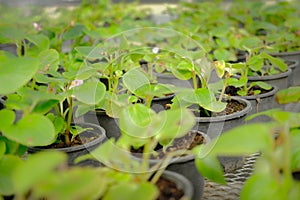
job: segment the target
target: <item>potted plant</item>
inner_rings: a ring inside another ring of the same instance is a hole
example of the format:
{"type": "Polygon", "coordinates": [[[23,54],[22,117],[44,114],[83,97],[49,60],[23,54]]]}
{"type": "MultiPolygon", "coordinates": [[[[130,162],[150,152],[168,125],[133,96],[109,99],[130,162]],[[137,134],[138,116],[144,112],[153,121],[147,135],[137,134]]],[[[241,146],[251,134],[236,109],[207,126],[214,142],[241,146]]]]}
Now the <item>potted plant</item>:
{"type": "MultiPolygon", "coordinates": [[[[148,181],[153,185],[161,176],[167,167],[173,164],[183,162],[182,158],[187,161],[187,157],[181,158],[179,157],[186,154],[189,155],[190,150],[184,149],[179,149],[167,150],[166,148],[170,145],[175,138],[179,138],[185,135],[194,124],[193,114],[188,109],[164,110],[158,113],[143,104],[134,104],[122,109],[120,116],[120,127],[122,134],[117,141],[113,138],[97,148],[89,154],[78,158],[77,161],[80,161],[84,159],[96,159],[106,166],[125,173],[135,176],[135,179],[143,183],[148,181]],[[159,152],[164,152],[166,154],[161,158],[156,158],[159,152]],[[108,157],[107,152],[110,152],[108,157]]],[[[195,173],[193,178],[197,177],[195,183],[197,182],[197,186],[203,186],[203,176],[200,181],[195,173]],[[202,183],[198,183],[202,180],[202,183]]],[[[194,167],[190,165],[189,167],[190,171],[194,167]]],[[[193,158],[189,156],[188,160],[193,160],[193,158]]],[[[198,198],[201,196],[194,196],[193,199],[198,198]]],[[[188,175],[187,179],[191,179],[192,177],[188,175]]],[[[199,190],[195,188],[194,192],[199,190]]],[[[197,192],[196,195],[202,195],[197,192]]]]}
{"type": "Polygon", "coordinates": [[[83,75],[89,77],[84,69],[79,70],[80,66],[76,64],[65,66],[65,72],[61,73],[57,72],[59,64],[59,56],[58,52],[52,49],[48,49],[40,52],[37,56],[41,62],[37,65],[36,72],[30,82],[15,93],[7,95],[7,99],[5,105],[7,109],[20,111],[22,118],[15,124],[10,124],[14,122],[14,118],[10,117],[11,121],[6,125],[13,125],[7,130],[15,132],[15,134],[9,133],[8,138],[14,135],[17,142],[19,138],[26,141],[25,145],[29,146],[29,152],[39,151],[48,148],[57,148],[60,150],[68,151],[70,156],[70,164],[76,156],[76,152],[80,154],[80,150],[85,150],[81,153],[87,152],[89,148],[99,144],[105,139],[105,132],[102,127],[86,124],[82,124],[74,119],[74,110],[79,103],[84,104],[93,105],[102,99],[105,93],[105,86],[101,83],[85,78],[79,80],[75,79],[83,75]],[[26,128],[22,128],[26,134],[20,137],[16,131],[21,128],[17,125],[23,125],[26,128]],[[32,137],[31,134],[40,136],[39,143],[31,141],[37,136],[32,137]],[[37,124],[35,127],[40,127],[32,129],[30,121],[37,124]],[[82,143],[76,145],[76,140],[80,142],[86,141],[86,144],[82,143]],[[71,147],[72,143],[76,146],[71,147]],[[45,54],[49,56],[44,57],[45,54]]]}
{"type": "MultiPolygon", "coordinates": [[[[249,113],[249,115],[254,113],[263,111],[274,108],[279,106],[275,101],[275,94],[278,90],[278,88],[269,84],[265,82],[261,81],[248,82],[248,76],[247,74],[249,70],[247,63],[226,63],[223,61],[216,61],[214,62],[216,69],[217,73],[221,80],[220,82],[215,84],[212,88],[230,96],[235,96],[243,98],[248,100],[251,104],[252,109],[249,113]],[[234,76],[240,74],[239,80],[234,76]]],[[[266,119],[260,119],[258,120],[268,120],[266,119]]]]}
{"type": "MultiPolygon", "coordinates": [[[[244,125],[231,130],[221,136],[202,148],[202,152],[207,152],[206,159],[211,161],[212,166],[218,166],[217,160],[214,158],[218,155],[245,155],[253,153],[260,152],[260,156],[257,160],[253,173],[246,182],[241,193],[241,199],[263,198],[294,199],[299,198],[299,180],[293,176],[299,169],[299,149],[298,145],[299,135],[299,113],[282,111],[277,109],[251,115],[249,119],[261,115],[265,115],[275,120],[267,123],[256,123],[244,125]],[[233,142],[238,138],[239,143],[233,142]]],[[[297,92],[300,88],[288,88],[278,92],[276,100],[280,103],[299,102],[299,96],[297,92]]],[[[220,170],[211,177],[216,181],[223,182],[222,171],[220,170]]],[[[202,159],[203,154],[199,153],[198,170],[204,170],[202,159]]]]}
{"type": "MultiPolygon", "coordinates": [[[[142,198],[152,200],[159,196],[161,198],[173,198],[178,199],[182,198],[190,199],[192,194],[191,185],[188,180],[179,174],[170,171],[166,171],[156,185],[146,182],[136,181],[136,176],[105,167],[90,167],[66,166],[67,157],[64,152],[52,151],[46,151],[30,155],[25,161],[21,160],[16,164],[15,168],[11,168],[12,162],[5,166],[1,164],[4,162],[1,159],[0,164],[3,169],[13,172],[5,177],[10,184],[8,188],[12,189],[12,196],[3,196],[6,198],[22,198],[27,199],[31,198],[36,199],[44,198],[51,199],[80,198],[95,199],[117,199],[121,197],[123,199],[142,198]],[[79,181],[85,185],[74,185],[74,181],[79,181]],[[171,189],[173,193],[167,191],[171,189]]],[[[9,159],[7,157],[3,159],[9,159]]]]}
{"type": "MultiPolygon", "coordinates": [[[[250,33],[255,36],[258,36],[268,48],[264,51],[272,56],[276,57],[280,57],[284,59],[290,60],[294,60],[299,62],[298,58],[299,52],[299,38],[297,20],[300,14],[296,12],[299,6],[299,2],[295,1],[289,2],[279,2],[276,4],[267,4],[264,2],[250,2],[240,1],[239,5],[235,4],[231,5],[228,13],[229,17],[236,21],[240,24],[250,33]]],[[[299,64],[292,67],[297,71],[297,67],[299,64]]],[[[297,81],[297,80],[293,78],[293,81],[297,81]]]]}

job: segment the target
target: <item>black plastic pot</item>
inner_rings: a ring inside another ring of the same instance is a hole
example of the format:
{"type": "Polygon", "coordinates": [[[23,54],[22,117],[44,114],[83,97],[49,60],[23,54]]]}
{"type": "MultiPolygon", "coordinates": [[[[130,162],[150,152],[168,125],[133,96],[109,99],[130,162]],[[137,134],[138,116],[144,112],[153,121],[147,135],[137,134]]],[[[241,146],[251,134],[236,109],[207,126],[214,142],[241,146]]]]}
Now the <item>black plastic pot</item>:
{"type": "Polygon", "coordinates": [[[4,107],[5,101],[1,96],[0,98],[0,110],[2,110],[5,106],[4,107]]]}
{"type": "MultiPolygon", "coordinates": [[[[251,104],[252,109],[251,110],[248,114],[249,115],[259,112],[265,111],[271,109],[280,107],[279,106],[275,100],[275,95],[278,90],[277,86],[273,86],[272,90],[271,90],[268,92],[262,94],[247,96],[232,96],[235,97],[239,97],[248,100],[251,104]]],[[[271,120],[267,117],[263,116],[260,116],[250,121],[253,122],[265,122],[271,120]]]]}
{"type": "Polygon", "coordinates": [[[219,136],[221,134],[226,131],[231,129],[244,123],[244,120],[246,116],[250,113],[251,109],[252,109],[251,104],[248,100],[238,97],[231,97],[231,99],[235,100],[243,104],[244,104],[245,108],[241,111],[226,115],[211,117],[196,117],[196,121],[197,123],[195,127],[198,130],[205,133],[212,139],[219,136]]]}
{"type": "Polygon", "coordinates": [[[279,57],[289,61],[289,60],[293,60],[296,61],[296,65],[291,67],[293,72],[292,71],[292,76],[290,84],[291,85],[295,86],[296,85],[300,85],[300,78],[299,80],[300,72],[300,51],[294,51],[292,52],[286,52],[274,53],[270,53],[270,55],[277,57],[279,57]]]}
{"type": "MultiPolygon", "coordinates": [[[[199,173],[195,165],[194,159],[194,155],[185,155],[171,159],[170,163],[165,163],[165,165],[160,167],[165,168],[169,171],[175,172],[182,175],[183,176],[191,182],[193,186],[193,195],[194,193],[192,200],[200,200],[203,194],[205,181],[204,182],[204,177],[199,173]]],[[[150,162],[150,166],[153,166],[157,164],[162,162],[163,161],[158,158],[156,159],[151,157],[150,162]]],[[[192,130],[192,132],[201,134],[205,139],[205,142],[209,142],[210,138],[205,134],[201,132],[194,130],[192,130]]],[[[133,154],[134,159],[136,159],[140,161],[141,154],[137,153],[138,154],[133,154]]]]}
{"type": "Polygon", "coordinates": [[[90,111],[83,116],[84,123],[85,122],[95,124],[100,126],[104,128],[106,133],[106,137],[108,138],[112,138],[112,137],[117,139],[118,138],[121,136],[121,132],[119,126],[119,122],[118,118],[113,118],[109,116],[102,110],[93,110],[95,111],[90,111]]]}
{"type": "Polygon", "coordinates": [[[101,144],[106,140],[106,136],[105,131],[102,127],[94,124],[88,123],[83,123],[79,124],[75,124],[83,128],[93,128],[93,130],[88,130],[80,134],[80,138],[87,138],[94,137],[95,139],[85,144],[80,145],[76,146],[61,148],[57,148],[53,149],[45,147],[28,147],[28,153],[34,153],[45,150],[49,150],[62,151],[67,153],[68,157],[68,164],[70,165],[74,165],[73,161],[78,157],[82,155],[88,154],[89,152],[93,150],[101,144]]]}
{"type": "Polygon", "coordinates": [[[158,113],[159,112],[163,110],[169,109],[168,108],[168,104],[171,104],[172,102],[173,97],[174,99],[175,94],[171,94],[163,97],[157,97],[153,98],[151,106],[152,109],[158,113]]]}
{"type": "Polygon", "coordinates": [[[6,51],[13,54],[17,56],[17,46],[15,44],[11,44],[7,43],[9,44],[0,44],[0,50],[6,51]]]}
{"type": "Polygon", "coordinates": [[[290,80],[290,75],[292,74],[292,70],[291,68],[287,68],[289,69],[285,72],[280,73],[278,74],[266,76],[248,76],[248,80],[249,82],[262,81],[274,86],[277,86],[279,90],[280,89],[284,89],[288,87],[289,87],[290,83],[289,78],[290,80]]]}
{"type": "Polygon", "coordinates": [[[167,170],[162,174],[162,177],[166,179],[174,182],[178,188],[183,190],[184,194],[184,196],[180,199],[185,200],[191,200],[193,196],[193,187],[195,187],[191,184],[190,180],[178,173],[167,170]]]}
{"type": "MultiPolygon", "coordinates": [[[[241,125],[245,123],[245,121],[244,121],[246,117],[250,112],[252,108],[251,104],[248,100],[238,97],[231,97],[231,99],[235,100],[245,105],[245,108],[241,111],[237,112],[227,115],[212,117],[196,117],[196,121],[197,123],[195,129],[196,129],[207,134],[211,139],[215,138],[222,134],[224,132],[241,125]]],[[[241,167],[244,163],[244,157],[242,156],[220,156],[219,159],[223,168],[225,172],[230,172],[236,169],[241,167]]]]}

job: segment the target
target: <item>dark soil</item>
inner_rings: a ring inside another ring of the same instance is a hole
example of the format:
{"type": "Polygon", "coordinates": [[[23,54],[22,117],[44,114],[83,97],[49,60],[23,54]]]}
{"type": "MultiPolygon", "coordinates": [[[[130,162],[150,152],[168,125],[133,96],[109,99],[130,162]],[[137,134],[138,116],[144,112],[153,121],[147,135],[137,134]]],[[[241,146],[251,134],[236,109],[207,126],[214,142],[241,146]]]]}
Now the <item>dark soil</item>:
{"type": "Polygon", "coordinates": [[[232,100],[227,100],[227,105],[224,111],[216,113],[214,113],[210,111],[205,110],[202,108],[198,109],[200,110],[200,113],[194,111],[194,114],[198,117],[211,117],[222,116],[232,114],[236,112],[242,111],[247,106],[243,104],[238,101],[231,99],[232,100]]]}
{"type": "Polygon", "coordinates": [[[157,181],[156,185],[158,188],[160,192],[160,194],[157,199],[158,200],[177,200],[181,198],[184,194],[183,190],[178,188],[174,182],[166,179],[163,177],[159,177],[161,178],[157,181]]]}
{"type": "MultiPolygon", "coordinates": [[[[232,86],[228,86],[227,88],[226,86],[225,92],[227,95],[232,96],[240,96],[236,93],[238,92],[238,88],[236,88],[232,86]]],[[[267,90],[263,89],[258,86],[255,86],[251,88],[248,92],[247,96],[251,96],[254,95],[254,91],[256,90],[260,90],[261,91],[260,94],[263,94],[268,92],[272,90],[273,88],[271,90],[267,90]]]]}
{"type": "MultiPolygon", "coordinates": [[[[205,139],[202,134],[200,134],[196,131],[190,131],[189,133],[184,136],[183,137],[174,139],[173,143],[168,148],[167,146],[166,152],[171,152],[173,151],[186,149],[189,150],[193,149],[195,146],[206,143],[205,139]]],[[[161,145],[157,145],[155,149],[155,155],[152,154],[152,159],[160,159],[164,157],[165,156],[165,152],[162,150],[162,146],[161,145]]],[[[131,148],[131,152],[136,154],[140,153],[141,156],[143,152],[143,147],[142,147],[138,149],[135,149],[131,148]]]]}
{"type": "Polygon", "coordinates": [[[218,117],[219,114],[221,116],[225,114],[226,115],[228,115],[236,112],[243,111],[241,110],[245,109],[246,106],[243,104],[235,100],[231,100],[230,102],[229,100],[225,109],[225,111],[218,113],[216,113],[218,117]]]}
{"type": "Polygon", "coordinates": [[[83,136],[83,134],[79,134],[81,135],[77,135],[73,140],[70,145],[67,145],[64,141],[64,140],[63,136],[60,137],[58,141],[59,141],[59,142],[49,145],[45,147],[42,148],[49,148],[53,149],[60,148],[72,147],[82,145],[90,142],[96,139],[96,137],[94,136],[83,136]]]}
{"type": "Polygon", "coordinates": [[[300,171],[296,171],[292,173],[293,179],[300,182],[300,171]]]}

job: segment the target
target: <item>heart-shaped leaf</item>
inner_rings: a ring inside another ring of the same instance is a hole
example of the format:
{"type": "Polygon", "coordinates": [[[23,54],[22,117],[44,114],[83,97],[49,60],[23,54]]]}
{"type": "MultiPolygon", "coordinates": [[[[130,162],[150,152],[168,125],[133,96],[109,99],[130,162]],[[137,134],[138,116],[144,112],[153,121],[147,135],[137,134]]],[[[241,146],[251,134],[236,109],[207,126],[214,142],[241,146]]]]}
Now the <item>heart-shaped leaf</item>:
{"type": "Polygon", "coordinates": [[[29,114],[20,119],[16,124],[10,126],[3,129],[3,135],[12,140],[27,146],[43,146],[51,144],[56,138],[56,136],[54,126],[52,122],[46,117],[40,114],[29,114]]]}
{"type": "Polygon", "coordinates": [[[104,84],[100,82],[87,82],[75,87],[74,86],[74,90],[73,94],[76,98],[79,101],[89,105],[94,105],[98,103],[104,98],[106,90],[106,88],[104,84]]]}
{"type": "Polygon", "coordinates": [[[16,91],[27,83],[34,75],[37,71],[39,66],[39,62],[38,59],[31,58],[25,57],[16,58],[14,57],[7,57],[1,56],[0,59],[0,94],[4,95],[15,92],[16,91]]]}

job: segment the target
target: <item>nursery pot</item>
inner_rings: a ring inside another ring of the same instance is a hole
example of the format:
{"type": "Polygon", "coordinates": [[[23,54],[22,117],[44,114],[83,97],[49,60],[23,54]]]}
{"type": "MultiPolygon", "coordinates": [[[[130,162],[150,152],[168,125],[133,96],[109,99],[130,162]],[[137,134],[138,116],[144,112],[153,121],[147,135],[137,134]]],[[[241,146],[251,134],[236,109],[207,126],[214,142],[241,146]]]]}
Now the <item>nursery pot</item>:
{"type": "MultiPolygon", "coordinates": [[[[217,137],[223,133],[224,132],[241,125],[245,123],[245,119],[252,109],[251,104],[248,100],[238,97],[231,97],[231,99],[236,101],[244,105],[244,109],[243,110],[226,115],[211,117],[196,117],[196,123],[197,121],[196,127],[199,131],[204,132],[212,139],[217,137]]],[[[219,160],[225,172],[229,172],[241,167],[244,163],[244,157],[238,156],[222,156],[218,158],[220,159],[219,160]]]]}
{"type": "Polygon", "coordinates": [[[279,57],[286,60],[291,60],[296,61],[296,63],[295,65],[291,67],[293,72],[292,71],[292,76],[290,84],[294,86],[299,85],[300,85],[300,78],[299,80],[300,72],[300,51],[295,51],[291,52],[287,52],[271,53],[269,54],[275,57],[279,57]]]}
{"type": "Polygon", "coordinates": [[[100,126],[104,128],[106,135],[107,138],[112,138],[112,137],[117,139],[118,138],[121,136],[121,132],[119,126],[119,122],[117,118],[115,118],[108,116],[105,112],[105,111],[98,109],[97,109],[93,111],[90,111],[84,115],[83,114],[83,118],[84,122],[95,124],[100,126]]]}
{"type": "Polygon", "coordinates": [[[292,69],[289,67],[287,71],[277,74],[273,75],[263,76],[248,76],[248,81],[251,82],[262,81],[274,86],[277,86],[279,90],[282,89],[288,88],[290,84],[289,78],[290,80],[290,76],[292,73],[292,69]]]}
{"type": "MultiPolygon", "coordinates": [[[[172,158],[170,162],[163,166],[162,167],[166,167],[166,170],[172,171],[182,175],[183,176],[191,182],[193,186],[193,195],[194,193],[192,200],[200,200],[203,194],[204,186],[204,178],[198,171],[195,164],[195,160],[193,155],[183,155],[178,157],[172,158]]],[[[207,135],[199,131],[195,130],[190,130],[191,136],[193,141],[195,136],[196,135],[198,134],[204,137],[204,143],[209,143],[210,139],[207,135]]],[[[150,161],[150,166],[153,166],[157,164],[162,162],[161,158],[151,158],[150,161]]],[[[181,137],[183,138],[175,138],[174,143],[182,144],[183,142],[185,145],[188,140],[183,139],[186,137],[181,137]]],[[[137,155],[133,154],[134,159],[141,161],[141,154],[137,155]]],[[[158,152],[163,150],[161,149],[156,151],[158,151],[158,152]]],[[[191,144],[186,144],[189,145],[191,144]]]]}
{"type": "Polygon", "coordinates": [[[183,196],[179,199],[184,200],[191,200],[193,196],[193,186],[189,179],[188,179],[182,175],[178,173],[171,171],[167,170],[165,171],[164,171],[161,177],[167,180],[171,181],[175,183],[177,188],[183,190],[183,196]]]}
{"type": "Polygon", "coordinates": [[[28,147],[28,152],[30,153],[34,153],[45,150],[54,150],[66,152],[68,157],[68,164],[70,165],[74,165],[73,161],[79,156],[87,154],[101,144],[106,140],[105,131],[102,127],[94,124],[88,123],[76,123],[76,125],[81,127],[84,128],[91,128],[94,130],[87,130],[81,133],[79,136],[81,140],[88,140],[92,139],[92,140],[80,145],[68,147],[59,148],[43,147],[28,147]]]}
{"type": "Polygon", "coordinates": [[[0,50],[6,51],[11,53],[15,55],[16,57],[17,55],[17,46],[14,44],[6,43],[8,44],[0,44],[0,50]]]}
{"type": "Polygon", "coordinates": [[[231,129],[244,123],[244,121],[245,117],[249,114],[252,108],[251,103],[247,100],[240,97],[230,97],[230,100],[234,100],[244,105],[244,109],[240,111],[232,113],[232,114],[210,117],[196,117],[196,121],[197,123],[195,128],[200,131],[206,133],[209,137],[213,139],[213,138],[217,137],[224,132],[231,129]]]}
{"type": "Polygon", "coordinates": [[[171,94],[163,97],[157,97],[153,98],[152,102],[151,107],[154,111],[158,113],[158,112],[168,109],[168,105],[172,103],[172,99],[174,98],[175,94],[171,94]]]}
{"type": "MultiPolygon", "coordinates": [[[[248,100],[251,104],[252,109],[251,110],[248,114],[249,115],[259,112],[265,111],[271,109],[279,107],[275,100],[275,95],[278,90],[277,86],[272,86],[272,88],[270,91],[256,95],[244,96],[232,96],[235,97],[239,97],[248,100]]],[[[269,118],[264,116],[260,116],[253,119],[252,118],[251,122],[262,122],[269,121],[269,118]]]]}

